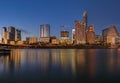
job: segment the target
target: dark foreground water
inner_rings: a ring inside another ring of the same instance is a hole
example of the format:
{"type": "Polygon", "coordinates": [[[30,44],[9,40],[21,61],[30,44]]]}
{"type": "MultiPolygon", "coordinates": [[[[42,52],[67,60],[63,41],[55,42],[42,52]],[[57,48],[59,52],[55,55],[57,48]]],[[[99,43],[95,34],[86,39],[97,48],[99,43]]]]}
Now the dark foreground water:
{"type": "Polygon", "coordinates": [[[0,55],[0,83],[91,83],[91,82],[95,83],[99,83],[106,82],[106,83],[111,82],[120,83],[120,50],[116,49],[15,49],[13,50],[12,50],[10,55],[0,55]]]}

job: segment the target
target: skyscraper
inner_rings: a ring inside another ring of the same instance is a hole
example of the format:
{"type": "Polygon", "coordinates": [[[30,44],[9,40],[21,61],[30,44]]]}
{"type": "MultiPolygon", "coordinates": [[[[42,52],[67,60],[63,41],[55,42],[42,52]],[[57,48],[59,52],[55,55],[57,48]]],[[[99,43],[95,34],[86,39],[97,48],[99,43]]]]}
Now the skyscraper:
{"type": "Polygon", "coordinates": [[[86,10],[83,14],[83,21],[85,26],[83,27],[87,28],[87,26],[88,20],[87,22],[88,18],[86,10]]]}
{"type": "Polygon", "coordinates": [[[94,29],[94,25],[90,25],[87,29],[86,32],[86,43],[90,44],[94,44],[95,42],[95,36],[94,29]]]}
{"type": "Polygon", "coordinates": [[[4,44],[7,40],[7,28],[6,27],[2,27],[2,41],[4,44]]]}
{"type": "Polygon", "coordinates": [[[15,27],[11,26],[9,27],[8,28],[8,34],[9,32],[8,40],[13,41],[15,41],[15,27]]]}
{"type": "Polygon", "coordinates": [[[77,20],[75,22],[75,40],[76,44],[86,44],[86,36],[85,29],[86,31],[84,24],[84,22],[81,22],[77,20]]]}
{"type": "MultiPolygon", "coordinates": [[[[86,10],[83,14],[83,20],[81,21],[76,20],[75,23],[75,44],[86,44],[87,40],[87,38],[86,40],[87,36],[86,32],[88,29],[88,24],[87,26],[88,22],[88,18],[86,10]]],[[[90,27],[89,30],[89,31],[93,32],[91,30],[93,29],[90,27]]]]}
{"type": "Polygon", "coordinates": [[[40,25],[40,42],[46,42],[44,43],[50,42],[50,25],[48,24],[44,24],[40,25]]]}
{"type": "Polygon", "coordinates": [[[15,41],[21,41],[21,30],[17,29],[15,29],[15,41]]]}
{"type": "Polygon", "coordinates": [[[6,27],[4,27],[2,29],[2,42],[6,44],[10,42],[11,41],[20,41],[21,39],[21,30],[19,30],[12,26],[11,26],[9,27],[8,28],[8,32],[6,27]]]}
{"type": "Polygon", "coordinates": [[[40,25],[40,37],[50,37],[50,25],[48,24],[42,24],[44,25],[40,25]]]}

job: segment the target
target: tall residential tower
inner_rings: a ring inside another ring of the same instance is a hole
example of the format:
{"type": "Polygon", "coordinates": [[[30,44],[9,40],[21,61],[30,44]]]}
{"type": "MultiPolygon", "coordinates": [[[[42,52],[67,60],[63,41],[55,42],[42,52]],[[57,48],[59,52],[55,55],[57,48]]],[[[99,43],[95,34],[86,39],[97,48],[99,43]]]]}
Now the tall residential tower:
{"type": "Polygon", "coordinates": [[[85,32],[86,29],[84,25],[84,22],[81,22],[77,20],[75,22],[75,44],[86,44],[86,32],[85,34],[86,30],[85,32]]]}
{"type": "Polygon", "coordinates": [[[11,42],[12,41],[21,41],[21,30],[19,30],[12,26],[9,26],[8,29],[8,31],[6,27],[2,27],[2,43],[7,44],[11,42]]]}
{"type": "Polygon", "coordinates": [[[89,44],[95,44],[95,38],[94,25],[91,25],[87,28],[86,33],[86,43],[89,44]]]}
{"type": "Polygon", "coordinates": [[[41,25],[40,26],[40,42],[42,42],[46,43],[50,42],[50,24],[43,24],[41,25]]]}

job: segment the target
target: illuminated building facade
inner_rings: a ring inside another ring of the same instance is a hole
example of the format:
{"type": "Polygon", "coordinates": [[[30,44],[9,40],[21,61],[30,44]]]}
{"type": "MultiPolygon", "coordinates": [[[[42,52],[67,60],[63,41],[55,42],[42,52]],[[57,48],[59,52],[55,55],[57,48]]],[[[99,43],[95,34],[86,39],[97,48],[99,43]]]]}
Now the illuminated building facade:
{"type": "Polygon", "coordinates": [[[27,36],[26,41],[28,44],[37,43],[38,41],[37,37],[28,37],[27,36]]]}
{"type": "Polygon", "coordinates": [[[21,39],[21,31],[12,26],[8,27],[8,32],[6,27],[2,27],[2,43],[6,44],[9,43],[11,42],[9,41],[20,41],[21,39]]]}
{"type": "Polygon", "coordinates": [[[61,31],[61,39],[65,40],[68,39],[69,39],[69,32],[67,31],[61,31]]]}
{"type": "Polygon", "coordinates": [[[86,10],[83,14],[83,21],[81,22],[77,20],[75,22],[75,44],[78,44],[76,45],[81,44],[86,44],[86,36],[87,22],[87,14],[86,10]]]}
{"type": "Polygon", "coordinates": [[[72,41],[74,45],[75,42],[75,29],[72,29],[72,41]]]}
{"type": "Polygon", "coordinates": [[[72,40],[70,39],[69,38],[69,32],[67,31],[61,31],[61,39],[59,40],[59,44],[62,45],[69,45],[73,44],[72,40]]]}
{"type": "Polygon", "coordinates": [[[95,44],[101,44],[103,42],[103,38],[102,35],[95,35],[95,44]]]}
{"type": "Polygon", "coordinates": [[[95,42],[95,36],[94,29],[94,25],[90,25],[86,31],[86,43],[89,44],[94,44],[95,42]]]}
{"type": "Polygon", "coordinates": [[[103,30],[102,29],[102,34],[104,43],[109,44],[115,44],[120,43],[115,40],[119,39],[119,34],[117,30],[115,25],[111,25],[111,26],[103,30]]]}
{"type": "Polygon", "coordinates": [[[41,25],[40,26],[40,42],[49,43],[50,41],[50,25],[48,24],[43,24],[41,25]]]}
{"type": "Polygon", "coordinates": [[[85,29],[86,31],[84,24],[84,22],[80,22],[76,20],[75,23],[75,43],[78,44],[86,44],[86,38],[85,29]]]}
{"type": "Polygon", "coordinates": [[[59,39],[52,39],[51,43],[54,45],[56,45],[60,44],[59,39]]]}

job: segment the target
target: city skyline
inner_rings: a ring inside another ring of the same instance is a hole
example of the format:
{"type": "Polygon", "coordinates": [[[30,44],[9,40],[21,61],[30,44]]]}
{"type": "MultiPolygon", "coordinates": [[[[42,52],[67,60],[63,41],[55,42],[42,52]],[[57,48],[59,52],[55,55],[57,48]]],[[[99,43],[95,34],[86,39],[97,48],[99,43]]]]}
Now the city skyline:
{"type": "Polygon", "coordinates": [[[93,24],[95,27],[95,34],[101,34],[103,29],[106,28],[112,24],[113,24],[117,25],[118,31],[120,31],[119,27],[120,21],[120,16],[119,18],[120,12],[118,11],[120,7],[119,4],[120,1],[118,0],[115,1],[111,0],[107,1],[101,0],[95,0],[91,1],[85,0],[84,1],[80,0],[62,0],[58,1],[54,0],[49,1],[49,0],[27,0],[11,0],[13,1],[5,0],[1,0],[0,6],[0,10],[3,12],[0,15],[0,25],[1,29],[3,27],[13,26],[19,29],[23,29],[29,32],[30,34],[25,35],[25,37],[29,35],[30,36],[35,36],[39,37],[40,35],[40,30],[39,26],[42,24],[50,24],[51,28],[50,30],[51,34],[50,34],[51,36],[56,35],[59,39],[60,37],[60,31],[62,31],[62,28],[60,28],[64,25],[65,26],[64,29],[70,32],[70,36],[69,37],[71,38],[72,29],[74,28],[74,22],[75,20],[79,20],[82,21],[82,15],[84,11],[87,11],[88,15],[88,25],[93,24]]]}

